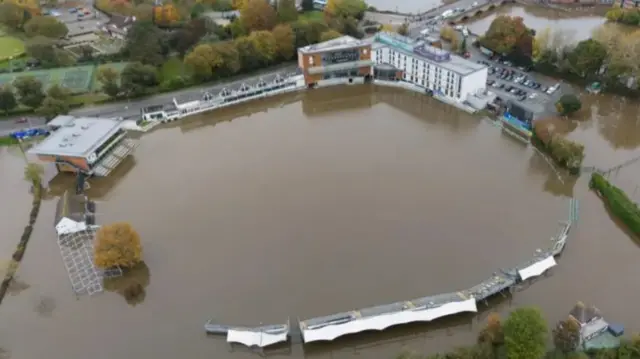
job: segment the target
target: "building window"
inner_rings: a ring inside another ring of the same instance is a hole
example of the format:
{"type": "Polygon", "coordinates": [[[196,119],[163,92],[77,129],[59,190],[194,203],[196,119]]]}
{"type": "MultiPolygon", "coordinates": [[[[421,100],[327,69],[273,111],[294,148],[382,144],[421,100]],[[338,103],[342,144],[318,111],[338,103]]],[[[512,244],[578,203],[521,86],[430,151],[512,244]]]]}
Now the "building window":
{"type": "Polygon", "coordinates": [[[309,56],[308,59],[308,63],[310,66],[314,66],[314,60],[313,56],[309,56]]]}

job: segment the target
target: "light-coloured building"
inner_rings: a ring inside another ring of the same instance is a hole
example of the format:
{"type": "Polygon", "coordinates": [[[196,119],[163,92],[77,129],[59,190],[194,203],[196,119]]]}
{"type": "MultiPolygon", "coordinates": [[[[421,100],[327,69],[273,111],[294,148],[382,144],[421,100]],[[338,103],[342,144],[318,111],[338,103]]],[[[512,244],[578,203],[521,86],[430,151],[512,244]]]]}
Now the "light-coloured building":
{"type": "Polygon", "coordinates": [[[488,68],[484,65],[473,62],[439,48],[430,45],[422,41],[391,33],[382,32],[373,37],[372,50],[372,59],[375,64],[374,77],[379,78],[378,70],[392,65],[402,77],[399,79],[424,88],[426,92],[440,95],[457,102],[465,102],[467,98],[485,92],[488,73],[488,68]]]}
{"type": "Polygon", "coordinates": [[[122,121],[118,119],[109,119],[66,116],[58,116],[47,124],[55,130],[51,135],[28,151],[29,154],[37,156],[41,161],[55,163],[59,171],[66,172],[82,173],[86,175],[106,176],[128,156],[132,153],[138,142],[127,137],[126,132],[122,127],[122,121]]]}

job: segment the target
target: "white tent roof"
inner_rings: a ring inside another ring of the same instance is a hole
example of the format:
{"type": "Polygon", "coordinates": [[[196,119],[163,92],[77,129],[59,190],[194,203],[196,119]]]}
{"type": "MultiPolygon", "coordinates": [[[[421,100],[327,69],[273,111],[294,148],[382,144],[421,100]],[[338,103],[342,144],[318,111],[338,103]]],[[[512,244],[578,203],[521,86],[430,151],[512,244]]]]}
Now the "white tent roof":
{"type": "Polygon", "coordinates": [[[285,330],[280,333],[273,334],[261,331],[234,329],[229,329],[227,333],[227,342],[232,343],[238,343],[243,344],[249,347],[257,346],[260,347],[266,347],[281,342],[287,341],[288,331],[285,330]]]}
{"type": "Polygon", "coordinates": [[[556,262],[553,256],[550,256],[546,258],[534,263],[527,267],[518,271],[519,276],[523,280],[540,275],[550,268],[555,266],[556,262]]]}
{"type": "Polygon", "coordinates": [[[427,309],[418,307],[410,310],[355,319],[345,323],[322,326],[318,327],[314,325],[314,329],[301,328],[304,341],[306,343],[317,341],[330,341],[344,335],[356,333],[368,330],[382,330],[395,325],[413,322],[421,322],[431,321],[438,318],[462,312],[477,312],[476,302],[474,298],[463,301],[447,303],[439,307],[427,309]]]}
{"type": "Polygon", "coordinates": [[[58,223],[55,227],[58,235],[61,235],[73,233],[81,231],[88,229],[84,222],[77,222],[66,217],[63,217],[58,223]]]}

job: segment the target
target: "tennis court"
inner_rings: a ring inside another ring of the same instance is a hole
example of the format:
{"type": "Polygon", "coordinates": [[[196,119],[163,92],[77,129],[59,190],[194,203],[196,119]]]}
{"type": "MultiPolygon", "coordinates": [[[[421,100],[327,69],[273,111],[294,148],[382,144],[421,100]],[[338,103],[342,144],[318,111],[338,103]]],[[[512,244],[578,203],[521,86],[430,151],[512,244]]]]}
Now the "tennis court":
{"type": "Polygon", "coordinates": [[[95,70],[95,66],[91,65],[81,66],[46,70],[42,70],[19,72],[0,74],[0,84],[12,83],[18,77],[31,76],[42,82],[45,89],[55,84],[65,87],[74,93],[83,93],[90,90],[93,74],[95,70]]]}

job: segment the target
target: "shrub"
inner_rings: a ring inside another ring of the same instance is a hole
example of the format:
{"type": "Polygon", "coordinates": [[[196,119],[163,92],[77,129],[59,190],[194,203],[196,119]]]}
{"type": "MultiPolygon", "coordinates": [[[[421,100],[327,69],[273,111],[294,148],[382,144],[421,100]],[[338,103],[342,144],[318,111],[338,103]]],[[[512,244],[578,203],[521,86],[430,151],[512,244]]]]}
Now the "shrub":
{"type": "Polygon", "coordinates": [[[582,105],[582,104],[578,97],[572,94],[566,94],[561,96],[561,98],[557,101],[555,105],[557,110],[560,114],[564,116],[568,116],[580,110],[582,105]]]}
{"type": "Polygon", "coordinates": [[[622,190],[608,182],[601,174],[593,173],[590,182],[590,188],[594,189],[597,192],[614,215],[620,219],[635,235],[640,235],[640,210],[637,204],[632,201],[622,190]]]}
{"type": "Polygon", "coordinates": [[[584,158],[584,146],[576,142],[572,141],[557,133],[553,133],[544,121],[541,120],[534,122],[532,142],[537,145],[543,148],[558,165],[569,170],[576,175],[580,170],[582,162],[584,158]]]}
{"type": "Polygon", "coordinates": [[[96,237],[95,253],[94,254],[95,265],[101,268],[110,268],[118,266],[126,268],[130,268],[141,262],[142,250],[139,234],[133,228],[129,223],[120,222],[102,226],[98,231],[96,237]]]}

